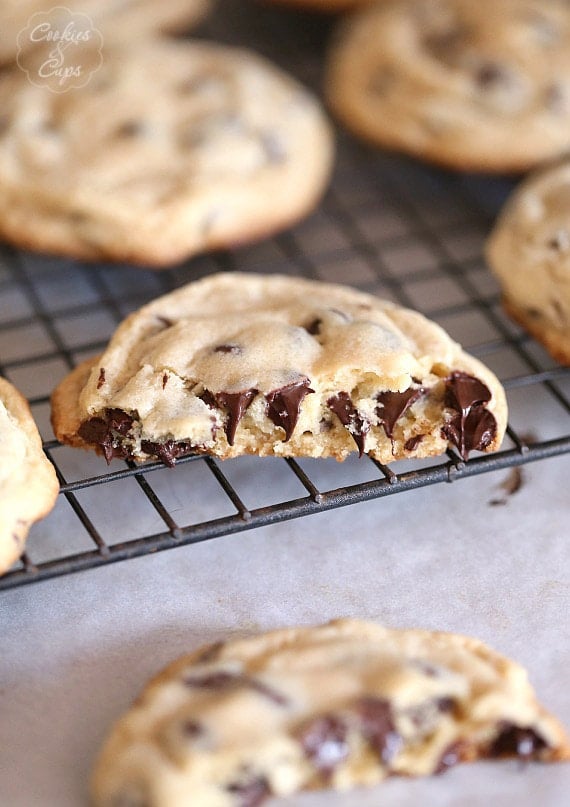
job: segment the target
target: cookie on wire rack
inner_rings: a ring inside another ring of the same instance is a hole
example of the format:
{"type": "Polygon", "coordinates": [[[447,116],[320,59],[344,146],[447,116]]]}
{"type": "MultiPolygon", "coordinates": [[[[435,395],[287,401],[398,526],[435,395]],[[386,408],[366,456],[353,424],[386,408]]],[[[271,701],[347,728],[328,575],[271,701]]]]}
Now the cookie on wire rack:
{"type": "Polygon", "coordinates": [[[570,366],[570,160],[566,159],[527,179],[511,196],[501,213],[487,244],[487,258],[491,268],[499,280],[503,293],[503,303],[507,312],[542,343],[558,361],[570,366]]]}
{"type": "Polygon", "coordinates": [[[308,213],[316,204],[329,178],[334,146],[329,124],[318,102],[301,85],[262,58],[248,51],[202,41],[152,40],[129,46],[104,48],[103,56],[86,46],[80,53],[85,74],[94,69],[86,84],[58,93],[33,85],[17,66],[0,74],[0,237],[26,248],[83,259],[126,261],[158,267],[174,263],[197,253],[252,241],[288,226],[308,213]]]}
{"type": "Polygon", "coordinates": [[[60,488],[54,468],[43,452],[41,439],[26,400],[9,382],[0,377],[0,452],[2,459],[0,466],[0,574],[4,573],[24,552],[25,541],[31,525],[49,513],[54,505],[60,488]]]}
{"type": "Polygon", "coordinates": [[[570,4],[556,0],[501,0],[497,2],[474,2],[470,0],[395,0],[360,10],[342,25],[328,58],[325,89],[332,109],[349,129],[373,143],[454,169],[489,172],[521,172],[570,149],[570,4]]]}
{"type": "Polygon", "coordinates": [[[570,759],[569,740],[560,724],[538,703],[524,669],[474,638],[448,633],[413,630],[392,630],[373,623],[346,619],[320,626],[286,629],[204,648],[176,661],[149,683],[132,707],[114,726],[96,762],[91,789],[94,807],[187,807],[255,807],[271,796],[287,796],[302,790],[372,786],[391,775],[420,776],[443,772],[460,761],[507,757],[548,762],[570,759]]]}
{"type": "Polygon", "coordinates": [[[439,455],[452,445],[466,460],[471,450],[492,451],[499,447],[506,427],[507,409],[504,391],[494,373],[464,351],[440,327],[419,314],[349,287],[285,276],[220,273],[185,286],[145,306],[122,322],[102,356],[87,360],[61,382],[52,397],[52,421],[57,438],[67,444],[95,449],[109,460],[116,457],[142,461],[154,457],[171,466],[178,457],[196,451],[224,458],[246,454],[345,458],[356,450],[386,463],[396,459],[439,455]]]}

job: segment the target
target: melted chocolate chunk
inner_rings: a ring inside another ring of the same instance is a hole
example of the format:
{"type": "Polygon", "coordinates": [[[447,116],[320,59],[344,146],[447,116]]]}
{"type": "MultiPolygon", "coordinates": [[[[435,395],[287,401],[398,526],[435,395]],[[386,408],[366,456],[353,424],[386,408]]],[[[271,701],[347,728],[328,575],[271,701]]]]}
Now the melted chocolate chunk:
{"type": "Polygon", "coordinates": [[[105,369],[101,366],[100,370],[96,388],[99,389],[104,385],[106,379],[105,376],[105,369]]]}
{"type": "Polygon", "coordinates": [[[442,774],[462,760],[465,752],[465,743],[461,739],[450,744],[444,751],[434,770],[434,774],[442,774]]]}
{"type": "Polygon", "coordinates": [[[305,754],[318,770],[329,773],[348,756],[349,751],[346,739],[347,729],[345,724],[340,718],[333,716],[323,716],[310,721],[301,731],[299,738],[305,754]]]}
{"type": "Polygon", "coordinates": [[[268,393],[265,396],[267,403],[266,414],[275,425],[285,430],[285,443],[291,438],[299,417],[301,404],[305,396],[315,392],[309,387],[310,382],[308,377],[268,393]]]}
{"type": "Polygon", "coordinates": [[[522,728],[505,721],[499,726],[500,732],[490,747],[488,754],[490,757],[517,756],[523,760],[527,761],[538,756],[541,751],[549,746],[545,740],[531,728],[522,728]]]}
{"type": "Polygon", "coordinates": [[[316,318],[309,323],[305,328],[309,334],[314,336],[319,334],[323,323],[323,320],[320,318],[316,318]]]}
{"type": "Polygon", "coordinates": [[[375,411],[381,423],[388,438],[393,439],[393,432],[395,425],[399,418],[403,416],[409,407],[417,400],[427,392],[422,386],[418,388],[411,388],[402,392],[387,391],[379,393],[376,398],[380,404],[375,411]]]}
{"type": "Polygon", "coordinates": [[[117,443],[119,436],[126,436],[131,429],[134,418],[122,410],[114,408],[105,410],[105,418],[95,417],[83,422],[78,429],[78,435],[86,442],[101,448],[107,462],[110,463],[113,458],[125,458],[129,455],[129,451],[117,443]]]}
{"type": "Polygon", "coordinates": [[[421,443],[425,436],[420,434],[421,435],[416,435],[411,437],[407,439],[404,445],[405,450],[410,451],[410,452],[415,450],[417,446],[421,443]]]}
{"type": "Polygon", "coordinates": [[[455,411],[451,418],[441,429],[442,435],[447,439],[455,444],[464,460],[468,459],[471,450],[483,450],[491,444],[496,437],[497,425],[494,416],[485,408],[487,403],[491,400],[491,392],[480,380],[463,372],[454,372],[446,380],[446,392],[445,405],[455,411]]]}
{"type": "Polygon", "coordinates": [[[225,427],[226,434],[229,445],[233,445],[237,428],[244,414],[259,391],[255,389],[250,389],[236,393],[230,393],[222,392],[218,393],[213,396],[217,404],[227,410],[227,417],[225,427]]]}
{"type": "Polygon", "coordinates": [[[267,798],[271,795],[271,790],[269,784],[263,776],[243,782],[232,783],[227,786],[227,791],[239,797],[238,807],[257,807],[267,798]]]}
{"type": "Polygon", "coordinates": [[[243,353],[243,349],[240,345],[234,344],[222,344],[214,347],[213,351],[216,353],[230,354],[235,355],[239,355],[243,353]]]}
{"type": "Polygon", "coordinates": [[[234,673],[223,671],[212,673],[201,676],[189,676],[184,678],[184,683],[187,687],[220,690],[232,689],[240,687],[245,687],[251,689],[270,700],[277,705],[284,707],[289,704],[288,699],[280,693],[260,681],[238,673],[234,673]]]}
{"type": "Polygon", "coordinates": [[[173,440],[168,440],[163,443],[159,443],[147,440],[141,442],[141,450],[150,456],[155,456],[166,465],[173,468],[177,459],[192,452],[195,448],[190,442],[184,441],[177,442],[173,440]]]}
{"type": "Polygon", "coordinates": [[[380,757],[383,763],[388,766],[393,758],[399,753],[403,746],[403,739],[396,730],[394,725],[390,703],[386,700],[374,697],[365,697],[360,700],[358,707],[362,734],[380,757]]]}
{"type": "Polygon", "coordinates": [[[337,415],[341,422],[351,434],[359,450],[359,455],[362,456],[365,449],[365,440],[370,428],[370,424],[368,420],[363,417],[353,405],[348,392],[340,392],[327,400],[327,404],[332,411],[337,415]]]}
{"type": "Polygon", "coordinates": [[[162,379],[162,389],[164,390],[168,381],[169,377],[167,373],[164,373],[162,379]]]}

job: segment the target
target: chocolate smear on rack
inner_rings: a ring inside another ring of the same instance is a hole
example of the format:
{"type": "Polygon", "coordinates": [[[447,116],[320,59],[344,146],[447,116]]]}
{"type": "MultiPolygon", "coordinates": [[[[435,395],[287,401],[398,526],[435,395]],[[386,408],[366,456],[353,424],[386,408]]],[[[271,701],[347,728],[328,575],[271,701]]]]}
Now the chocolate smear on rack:
{"type": "Polygon", "coordinates": [[[503,495],[490,500],[489,503],[492,506],[503,506],[507,504],[508,498],[514,495],[520,490],[524,483],[524,476],[522,468],[515,466],[509,472],[506,478],[501,483],[499,487],[503,491],[503,495]]]}

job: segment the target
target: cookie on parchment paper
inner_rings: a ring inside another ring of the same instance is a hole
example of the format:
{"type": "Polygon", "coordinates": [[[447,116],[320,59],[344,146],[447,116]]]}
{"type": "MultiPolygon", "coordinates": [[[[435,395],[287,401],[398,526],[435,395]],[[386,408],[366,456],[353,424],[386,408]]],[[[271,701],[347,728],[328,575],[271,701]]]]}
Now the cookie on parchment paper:
{"type": "Polygon", "coordinates": [[[487,258],[502,287],[504,306],[508,313],[541,342],[558,361],[570,365],[570,160],[566,160],[528,178],[514,193],[501,213],[487,244],[487,258]]]}
{"type": "Polygon", "coordinates": [[[379,145],[456,169],[489,172],[520,172],[570,149],[570,4],[556,0],[501,0],[497,2],[474,2],[470,0],[392,0],[360,11],[346,21],[329,53],[325,88],[331,107],[351,131],[379,145]]]}
{"type": "Polygon", "coordinates": [[[499,447],[506,427],[507,411],[504,389],[491,371],[460,348],[439,326],[417,313],[348,287],[290,277],[223,273],[200,280],[153,301],[124,320],[103,354],[80,365],[61,383],[52,396],[52,420],[57,439],[72,445],[93,448],[107,458],[159,459],[171,466],[179,456],[197,451],[225,458],[246,454],[345,458],[356,449],[381,461],[438,455],[453,445],[465,459],[472,450],[492,451],[499,447]]]}
{"type": "Polygon", "coordinates": [[[49,32],[63,34],[71,21],[75,31],[95,29],[100,32],[106,45],[114,42],[127,43],[160,33],[173,33],[183,31],[196,24],[206,15],[212,5],[212,0],[169,0],[165,3],[148,0],[59,0],[0,0],[0,63],[6,64],[15,60],[19,49],[29,49],[41,34],[49,32]],[[33,40],[20,36],[21,32],[31,32],[38,24],[49,28],[43,28],[33,40]],[[84,21],[72,15],[85,14],[89,19],[84,21]]]}
{"type": "Polygon", "coordinates": [[[91,789],[94,807],[186,807],[256,807],[271,795],[286,796],[305,789],[336,788],[373,785],[392,775],[419,776],[440,773],[459,762],[483,758],[514,757],[549,762],[570,758],[569,740],[561,726],[537,701],[524,669],[473,638],[447,633],[413,630],[391,630],[372,623],[354,620],[338,620],[323,626],[286,629],[200,649],[172,664],[148,684],[131,709],[114,725],[95,766],[91,789]]]}
{"type": "Polygon", "coordinates": [[[0,378],[0,486],[0,574],[4,573],[23,552],[26,538],[32,523],[44,517],[53,508],[59,490],[59,486],[54,468],[43,452],[41,439],[26,400],[8,381],[0,378]]]}
{"type": "MultiPolygon", "coordinates": [[[[17,66],[0,74],[0,236],[22,247],[84,259],[116,260],[159,266],[174,263],[202,251],[228,247],[262,237],[292,224],[311,210],[320,197],[330,173],[333,150],[331,130],[319,103],[297,82],[260,57],[248,51],[200,41],[153,40],[129,47],[105,48],[101,65],[83,86],[56,93],[32,84],[17,66]]],[[[80,53],[85,74],[100,64],[100,55],[87,48],[80,53]]]]}

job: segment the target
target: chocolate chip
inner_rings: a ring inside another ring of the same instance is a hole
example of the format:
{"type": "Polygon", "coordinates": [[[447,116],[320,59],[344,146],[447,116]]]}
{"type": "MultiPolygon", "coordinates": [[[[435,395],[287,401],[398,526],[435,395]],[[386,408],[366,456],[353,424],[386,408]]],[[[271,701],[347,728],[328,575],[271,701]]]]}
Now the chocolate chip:
{"type": "Polygon", "coordinates": [[[237,673],[233,673],[225,671],[218,671],[220,672],[211,673],[200,676],[191,675],[184,678],[184,683],[187,687],[218,690],[227,690],[242,687],[250,689],[263,696],[277,705],[284,707],[289,704],[289,700],[285,696],[263,683],[253,678],[237,673]]]}
{"type": "Polygon", "coordinates": [[[166,373],[164,373],[162,379],[162,389],[164,390],[167,384],[169,377],[170,376],[166,373]]]}
{"type": "Polygon", "coordinates": [[[483,450],[491,444],[496,436],[497,426],[495,418],[485,407],[491,399],[491,393],[484,383],[478,379],[463,372],[458,371],[452,373],[446,380],[446,391],[445,402],[446,406],[456,411],[447,423],[442,426],[441,432],[443,437],[456,445],[463,459],[467,461],[470,450],[483,450]]]}
{"type": "Polygon", "coordinates": [[[421,397],[427,393],[424,387],[418,388],[410,388],[404,392],[386,391],[377,394],[376,400],[380,403],[375,412],[384,428],[386,434],[391,440],[393,437],[393,430],[397,421],[407,410],[411,406],[421,397]]]}
{"type": "Polygon", "coordinates": [[[464,741],[459,740],[450,744],[443,752],[434,770],[434,774],[443,774],[450,768],[454,766],[465,757],[466,745],[464,741]]]}
{"type": "Polygon", "coordinates": [[[123,436],[127,435],[131,430],[134,419],[133,417],[122,410],[117,408],[106,409],[106,416],[110,428],[123,436]]]}
{"type": "Polygon", "coordinates": [[[97,389],[100,389],[104,384],[106,379],[105,378],[105,369],[101,366],[97,383],[97,389]]]}
{"type": "Polygon", "coordinates": [[[357,710],[360,720],[360,727],[364,737],[378,754],[385,765],[389,766],[390,762],[401,750],[403,746],[403,739],[395,729],[390,702],[383,699],[374,697],[365,697],[360,700],[357,706],[357,710]]]}
{"type": "Polygon", "coordinates": [[[144,132],[145,126],[139,121],[133,120],[129,120],[120,125],[114,132],[114,136],[118,138],[132,138],[140,135],[144,132]]]}
{"type": "Polygon", "coordinates": [[[240,345],[234,344],[222,344],[214,347],[213,352],[218,353],[238,355],[243,353],[243,349],[240,345]]]}
{"type": "Polygon", "coordinates": [[[545,741],[533,728],[525,728],[519,727],[509,722],[505,721],[498,725],[499,733],[489,748],[488,754],[490,757],[517,756],[525,761],[529,760],[538,756],[541,751],[549,746],[545,741]]]}
{"type": "Polygon", "coordinates": [[[474,76],[475,81],[478,86],[485,90],[491,89],[495,86],[507,83],[510,78],[510,74],[504,67],[497,63],[492,62],[488,62],[481,65],[476,72],[474,76]]]}
{"type": "Polygon", "coordinates": [[[314,336],[319,334],[323,321],[321,318],[314,318],[309,324],[305,326],[305,328],[309,334],[314,336]]]}
{"type": "Polygon", "coordinates": [[[299,417],[302,402],[306,396],[315,392],[309,387],[310,382],[308,378],[304,378],[299,381],[290,384],[266,394],[265,398],[267,403],[266,410],[267,416],[275,425],[285,430],[285,443],[291,438],[299,417]]]}
{"type": "Polygon", "coordinates": [[[423,441],[425,435],[416,435],[411,437],[407,439],[404,445],[405,450],[410,451],[414,451],[419,444],[423,441]]]}
{"type": "Polygon", "coordinates": [[[333,396],[327,400],[327,405],[337,416],[352,436],[359,450],[359,455],[362,456],[365,449],[365,440],[370,428],[370,422],[363,416],[362,416],[354,406],[347,392],[340,392],[335,396],[333,396]]]}
{"type": "Polygon", "coordinates": [[[181,441],[167,440],[161,443],[145,440],[141,440],[141,448],[143,452],[150,456],[154,456],[169,467],[174,467],[177,459],[190,453],[198,448],[188,441],[181,441]]]}
{"type": "Polygon", "coordinates": [[[174,322],[168,318],[161,316],[157,315],[156,320],[161,324],[164,329],[169,328],[173,326],[174,322]]]}
{"type": "Polygon", "coordinates": [[[119,409],[108,409],[105,413],[105,418],[95,417],[83,422],[78,429],[78,434],[85,442],[99,447],[103,453],[108,464],[114,458],[124,458],[129,455],[129,451],[123,447],[117,444],[117,435],[125,435],[130,431],[134,418],[119,409]]]}
{"type": "Polygon", "coordinates": [[[226,790],[239,798],[238,807],[257,807],[267,798],[271,795],[271,790],[268,781],[263,777],[258,777],[249,781],[233,783],[227,785],[226,790]]]}
{"type": "Polygon", "coordinates": [[[227,413],[225,428],[227,439],[230,446],[233,446],[237,428],[243,416],[257,394],[258,390],[254,389],[251,389],[236,393],[231,393],[221,392],[212,395],[217,405],[226,409],[227,413]]]}
{"type": "Polygon", "coordinates": [[[298,737],[305,754],[318,770],[329,773],[348,756],[349,750],[346,738],[347,734],[346,724],[339,718],[334,716],[322,716],[311,721],[303,727],[298,737]]]}

